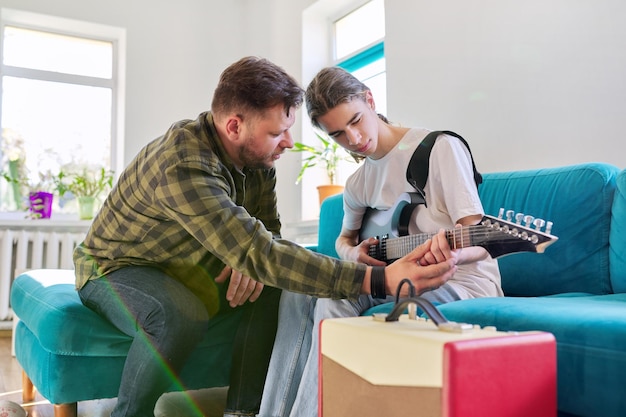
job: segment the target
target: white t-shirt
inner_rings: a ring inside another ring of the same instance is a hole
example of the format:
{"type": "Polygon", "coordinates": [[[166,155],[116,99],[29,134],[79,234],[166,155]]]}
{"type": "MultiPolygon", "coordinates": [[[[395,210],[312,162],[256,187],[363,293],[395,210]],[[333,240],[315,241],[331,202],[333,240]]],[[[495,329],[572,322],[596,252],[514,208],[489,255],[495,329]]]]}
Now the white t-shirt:
{"type": "MultiPolygon", "coordinates": [[[[427,206],[419,205],[414,212],[409,225],[409,233],[434,233],[442,229],[452,229],[457,221],[465,216],[485,214],[475,185],[470,153],[464,144],[456,138],[444,134],[436,140],[430,155],[428,178],[424,188],[427,206]]],[[[382,158],[377,160],[366,158],[360,167],[348,178],[344,192],[344,211],[343,226],[350,230],[360,230],[363,217],[368,207],[385,210],[392,207],[402,193],[416,191],[406,179],[406,172],[410,159],[418,145],[430,131],[418,127],[409,130],[398,144],[382,158]]],[[[459,266],[457,271],[448,283],[458,294],[461,299],[489,296],[502,296],[501,281],[497,261],[489,257],[485,260],[459,266]]]]}

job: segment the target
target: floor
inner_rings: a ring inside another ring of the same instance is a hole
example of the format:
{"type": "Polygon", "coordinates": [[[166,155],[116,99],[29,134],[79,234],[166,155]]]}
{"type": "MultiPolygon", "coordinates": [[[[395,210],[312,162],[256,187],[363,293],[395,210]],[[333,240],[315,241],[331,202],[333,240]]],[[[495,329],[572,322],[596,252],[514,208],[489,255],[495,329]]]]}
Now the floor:
{"type": "MultiPolygon", "coordinates": [[[[219,417],[223,415],[226,393],[226,388],[216,388],[182,393],[169,393],[162,396],[155,409],[155,417],[219,417]]],[[[8,400],[21,404],[28,413],[29,417],[54,417],[53,406],[38,394],[34,403],[22,404],[21,368],[17,361],[11,354],[11,330],[0,330],[0,400],[8,400]]],[[[115,399],[105,399],[103,400],[86,401],[78,403],[78,417],[109,417],[112,409],[115,404],[115,399]]]]}

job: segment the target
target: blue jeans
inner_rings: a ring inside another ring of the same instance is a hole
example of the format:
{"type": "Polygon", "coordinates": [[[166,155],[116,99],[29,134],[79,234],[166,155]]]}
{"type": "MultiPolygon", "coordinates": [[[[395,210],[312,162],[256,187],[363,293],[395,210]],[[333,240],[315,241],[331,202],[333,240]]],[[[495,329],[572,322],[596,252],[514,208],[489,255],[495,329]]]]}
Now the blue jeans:
{"type": "MultiPolygon", "coordinates": [[[[358,316],[373,306],[388,302],[394,302],[396,297],[390,296],[382,300],[375,299],[367,295],[362,295],[356,300],[340,300],[324,299],[283,291],[280,302],[278,328],[260,409],[258,417],[318,417],[318,379],[319,323],[326,318],[351,317],[358,316]]],[[[434,303],[444,303],[460,299],[455,291],[445,285],[435,290],[420,295],[434,303]]]]}
{"type": "MultiPolygon", "coordinates": [[[[205,306],[188,288],[156,268],[135,266],[123,268],[99,279],[89,281],[79,292],[82,303],[101,315],[123,332],[133,338],[125,363],[119,390],[117,403],[111,417],[153,417],[155,405],[158,399],[173,383],[171,374],[178,375],[190,354],[206,334],[209,318],[205,306]]],[[[228,409],[242,415],[254,415],[258,408],[274,336],[277,317],[277,309],[280,291],[266,287],[261,296],[255,303],[247,303],[236,335],[227,405],[228,409]],[[245,365],[247,373],[244,379],[241,370],[245,365]],[[250,329],[258,324],[263,327],[250,329]]]]}

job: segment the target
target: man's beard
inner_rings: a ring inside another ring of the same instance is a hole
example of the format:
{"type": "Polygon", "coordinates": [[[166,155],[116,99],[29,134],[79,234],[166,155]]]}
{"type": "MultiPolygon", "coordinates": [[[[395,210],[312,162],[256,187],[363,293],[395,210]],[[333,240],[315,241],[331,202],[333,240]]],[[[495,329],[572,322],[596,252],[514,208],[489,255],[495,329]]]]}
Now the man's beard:
{"type": "Polygon", "coordinates": [[[243,164],[244,167],[251,169],[268,169],[274,167],[273,153],[265,154],[261,154],[255,151],[254,147],[250,145],[253,142],[251,137],[245,143],[245,144],[239,151],[239,159],[243,164]]]}

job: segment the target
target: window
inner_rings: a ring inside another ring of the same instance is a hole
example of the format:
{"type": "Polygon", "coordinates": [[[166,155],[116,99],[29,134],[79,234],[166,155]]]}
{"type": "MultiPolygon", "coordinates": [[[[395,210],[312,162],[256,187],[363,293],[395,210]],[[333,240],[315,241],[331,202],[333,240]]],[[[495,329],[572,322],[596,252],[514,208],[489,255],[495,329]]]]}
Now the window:
{"type": "MultiPolygon", "coordinates": [[[[350,72],[371,89],[376,105],[377,112],[386,116],[387,105],[386,96],[386,69],[384,51],[385,20],[384,15],[384,0],[372,0],[343,17],[334,22],[334,34],[335,56],[336,65],[350,72]]],[[[341,162],[340,169],[345,178],[357,169],[357,165],[346,162],[341,162]]]]}
{"type": "MultiPolygon", "coordinates": [[[[2,131],[1,170],[7,172],[10,162],[19,158],[22,171],[31,183],[36,183],[40,175],[47,172],[58,173],[61,167],[70,165],[87,166],[99,166],[115,170],[121,161],[123,118],[118,115],[119,104],[123,97],[121,63],[125,32],[121,29],[7,9],[2,9],[2,20],[0,35],[2,55],[0,61],[1,89],[0,114],[2,131]]],[[[9,188],[6,181],[0,180],[0,212],[15,208],[15,201],[9,197],[9,188]]]]}
{"type": "MultiPolygon", "coordinates": [[[[384,46],[385,25],[384,0],[373,0],[369,1],[359,0],[342,1],[330,0],[317,0],[303,11],[303,72],[302,77],[306,85],[321,68],[331,65],[343,67],[365,83],[373,92],[378,112],[386,115],[386,88],[384,46]]],[[[316,187],[324,182],[324,173],[320,168],[318,176],[306,174],[301,182],[302,188],[300,212],[302,221],[319,218],[318,194],[316,187]]],[[[341,162],[338,174],[338,183],[343,184],[347,178],[359,165],[349,162],[341,162]]],[[[303,116],[302,141],[314,144],[315,139],[314,130],[303,116]]]]}
{"type": "Polygon", "coordinates": [[[385,19],[384,0],[372,0],[334,22],[334,51],[336,64],[350,72],[367,85],[372,91],[375,99],[378,113],[386,114],[386,69],[384,53],[385,19]]]}

